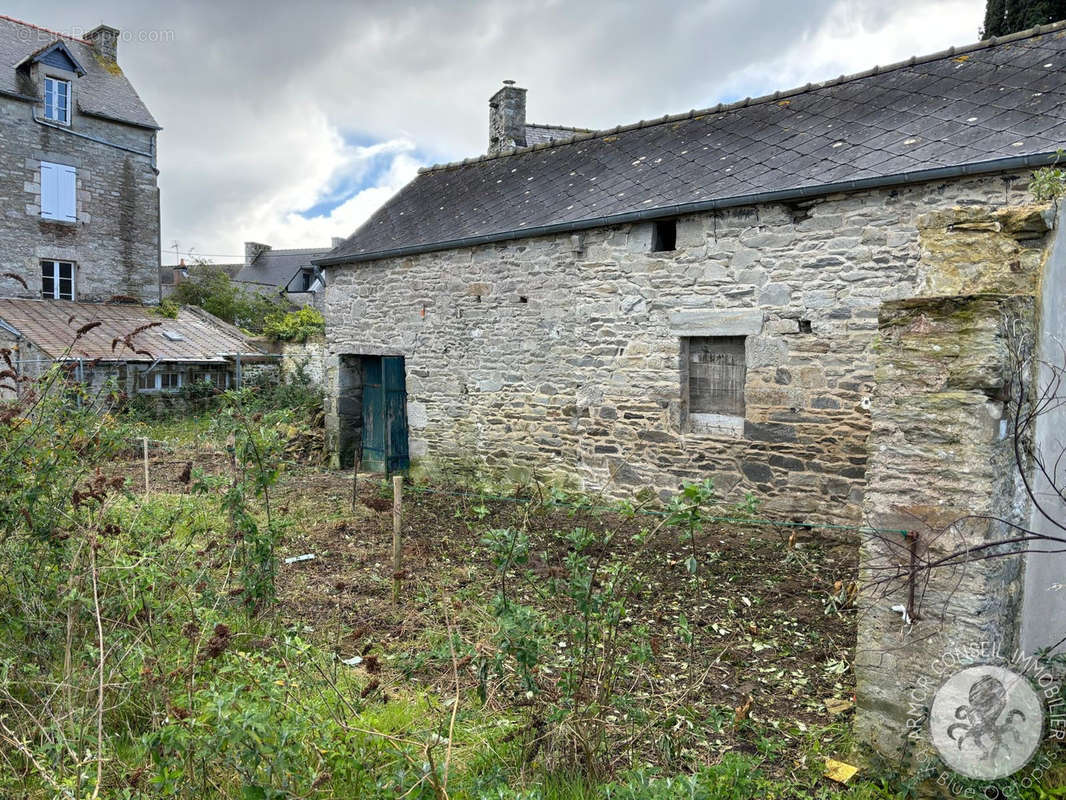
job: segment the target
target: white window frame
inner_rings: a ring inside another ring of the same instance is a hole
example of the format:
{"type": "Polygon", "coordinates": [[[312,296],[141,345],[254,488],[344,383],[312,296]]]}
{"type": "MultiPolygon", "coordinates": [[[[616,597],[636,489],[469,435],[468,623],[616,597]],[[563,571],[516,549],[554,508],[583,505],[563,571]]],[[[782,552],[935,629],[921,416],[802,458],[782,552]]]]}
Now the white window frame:
{"type": "Polygon", "coordinates": [[[46,120],[69,126],[71,117],[72,86],[71,81],[45,75],[44,82],[45,87],[44,96],[44,115],[46,120]],[[59,103],[61,97],[66,103],[59,103]]]}
{"type": "Polygon", "coordinates": [[[71,166],[42,161],[40,167],[40,189],[41,217],[44,219],[67,222],[77,222],[77,169],[71,166]]]}
{"type": "Polygon", "coordinates": [[[146,376],[143,372],[138,375],[138,392],[148,392],[171,393],[179,391],[184,384],[182,371],[177,370],[165,370],[154,372],[146,376]],[[176,379],[176,386],[163,386],[163,375],[174,376],[176,379]],[[150,386],[144,386],[144,378],[149,378],[150,386]]]}
{"type": "Polygon", "coordinates": [[[44,299],[67,300],[76,301],[77,291],[77,268],[75,262],[59,260],[46,260],[41,260],[41,295],[44,299]],[[70,267],[70,297],[64,296],[60,289],[61,269],[64,265],[70,267]],[[50,294],[46,293],[44,285],[45,269],[51,267],[52,290],[50,294]]]}

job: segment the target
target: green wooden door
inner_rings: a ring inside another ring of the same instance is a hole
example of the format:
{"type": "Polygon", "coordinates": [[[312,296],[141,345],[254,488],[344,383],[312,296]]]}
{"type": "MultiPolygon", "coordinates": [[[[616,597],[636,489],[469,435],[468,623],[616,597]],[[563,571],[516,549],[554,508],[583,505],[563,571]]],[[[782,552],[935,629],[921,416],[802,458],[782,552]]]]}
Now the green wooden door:
{"type": "Polygon", "coordinates": [[[404,358],[387,356],[382,359],[383,363],[385,410],[385,428],[387,440],[386,462],[387,472],[402,472],[409,468],[405,367],[404,358]]]}
{"type": "Polygon", "coordinates": [[[407,469],[409,465],[406,402],[405,369],[403,357],[385,356],[364,356],[362,360],[362,469],[373,472],[399,472],[407,469]]]}

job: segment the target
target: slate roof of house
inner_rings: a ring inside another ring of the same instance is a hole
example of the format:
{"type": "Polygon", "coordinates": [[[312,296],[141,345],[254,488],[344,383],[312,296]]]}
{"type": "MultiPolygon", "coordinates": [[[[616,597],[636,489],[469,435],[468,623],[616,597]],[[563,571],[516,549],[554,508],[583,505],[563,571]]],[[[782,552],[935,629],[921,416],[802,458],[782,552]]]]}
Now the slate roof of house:
{"type": "Polygon", "coordinates": [[[13,329],[51,358],[58,360],[80,359],[128,362],[223,362],[226,354],[261,355],[238,329],[197,308],[183,307],[175,319],[165,318],[140,305],[83,303],[58,300],[0,299],[0,322],[13,329]],[[86,331],[86,325],[101,323],[86,331]]]}
{"type": "Polygon", "coordinates": [[[312,261],[326,255],[330,252],[329,248],[277,249],[271,249],[261,252],[250,265],[246,265],[236,274],[235,281],[256,284],[271,288],[286,287],[292,279],[301,269],[313,267],[312,261]]]}
{"type": "Polygon", "coordinates": [[[764,97],[589,134],[577,134],[566,142],[524,148],[426,169],[318,264],[340,264],[728,207],[975,173],[1014,169],[1047,163],[1066,142],[1066,22],[1032,30],[764,97]]]}
{"type": "Polygon", "coordinates": [[[34,54],[44,50],[57,41],[62,41],[86,73],[77,79],[74,91],[75,102],[82,113],[155,129],[159,126],[117,64],[98,59],[89,42],[42,28],[8,17],[0,15],[0,93],[26,100],[39,99],[26,94],[26,88],[15,67],[34,54]]]}
{"type": "Polygon", "coordinates": [[[531,146],[539,144],[547,144],[553,141],[559,142],[571,138],[578,133],[592,133],[592,129],[555,125],[549,125],[533,123],[526,123],[525,128],[526,145],[531,146]]]}

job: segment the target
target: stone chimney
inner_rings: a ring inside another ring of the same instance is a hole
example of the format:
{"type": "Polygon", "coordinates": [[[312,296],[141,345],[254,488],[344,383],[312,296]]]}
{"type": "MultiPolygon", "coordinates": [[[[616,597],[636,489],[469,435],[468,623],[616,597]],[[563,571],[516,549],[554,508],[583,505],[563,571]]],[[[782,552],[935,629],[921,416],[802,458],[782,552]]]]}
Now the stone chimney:
{"type": "Polygon", "coordinates": [[[172,273],[172,282],[175,286],[183,282],[188,276],[188,269],[183,259],[181,259],[178,266],[174,267],[172,273]]]}
{"type": "Polygon", "coordinates": [[[262,253],[271,250],[271,246],[269,245],[253,242],[244,242],[244,265],[251,265],[262,253]]]}
{"type": "Polygon", "coordinates": [[[526,146],[525,130],[526,118],[526,89],[516,87],[513,80],[504,80],[504,86],[489,100],[489,154],[496,154],[513,148],[526,146]]]}
{"type": "Polygon", "coordinates": [[[342,237],[331,237],[331,248],[335,249],[344,243],[345,239],[342,237]]]}
{"type": "Polygon", "coordinates": [[[84,36],[91,44],[94,51],[101,59],[112,62],[117,62],[117,47],[120,36],[120,30],[104,25],[99,25],[84,36]]]}

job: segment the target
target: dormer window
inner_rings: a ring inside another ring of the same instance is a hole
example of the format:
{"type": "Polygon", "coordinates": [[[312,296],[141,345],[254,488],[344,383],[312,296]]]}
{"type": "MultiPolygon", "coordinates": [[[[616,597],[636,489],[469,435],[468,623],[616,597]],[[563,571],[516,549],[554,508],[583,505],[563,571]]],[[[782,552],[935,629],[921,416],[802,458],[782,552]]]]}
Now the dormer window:
{"type": "Polygon", "coordinates": [[[45,93],[44,116],[48,120],[64,124],[70,124],[70,112],[71,86],[70,82],[51,77],[45,77],[44,82],[45,93]]]}

